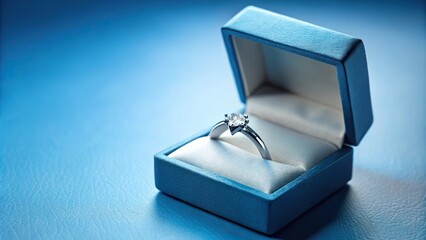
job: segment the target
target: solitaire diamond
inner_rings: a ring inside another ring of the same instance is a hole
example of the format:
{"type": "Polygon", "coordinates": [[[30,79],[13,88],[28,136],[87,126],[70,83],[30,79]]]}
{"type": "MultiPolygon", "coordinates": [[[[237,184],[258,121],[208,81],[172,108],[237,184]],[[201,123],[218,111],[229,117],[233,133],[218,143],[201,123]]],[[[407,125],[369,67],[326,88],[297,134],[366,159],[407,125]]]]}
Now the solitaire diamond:
{"type": "Polygon", "coordinates": [[[245,126],[248,121],[247,119],[247,115],[245,115],[238,113],[233,113],[225,115],[228,126],[232,127],[245,126]]]}

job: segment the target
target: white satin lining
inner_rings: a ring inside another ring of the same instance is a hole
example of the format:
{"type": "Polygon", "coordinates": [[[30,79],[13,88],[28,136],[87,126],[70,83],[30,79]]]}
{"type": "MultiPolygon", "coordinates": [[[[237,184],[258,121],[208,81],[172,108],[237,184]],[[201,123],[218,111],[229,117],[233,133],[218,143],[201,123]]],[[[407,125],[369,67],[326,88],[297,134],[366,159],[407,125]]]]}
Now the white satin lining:
{"type": "Polygon", "coordinates": [[[245,185],[266,193],[271,193],[283,186],[337,150],[337,147],[326,141],[303,134],[255,116],[250,116],[250,125],[261,137],[268,147],[272,157],[272,161],[268,161],[261,158],[256,147],[242,134],[237,134],[231,137],[228,132],[223,134],[218,140],[212,140],[208,137],[203,137],[195,140],[181,147],[168,156],[212,172],[245,185]]]}
{"type": "Polygon", "coordinates": [[[250,126],[261,136],[269,150],[273,161],[268,161],[261,158],[256,147],[243,134],[237,134],[231,137],[229,133],[224,134],[217,140],[212,140],[207,137],[202,137],[191,142],[173,152],[168,156],[180,160],[266,193],[272,193],[305,172],[342,147],[345,134],[345,128],[336,68],[332,65],[321,62],[280,49],[237,37],[233,37],[233,42],[246,96],[246,110],[250,117],[250,126]]]}

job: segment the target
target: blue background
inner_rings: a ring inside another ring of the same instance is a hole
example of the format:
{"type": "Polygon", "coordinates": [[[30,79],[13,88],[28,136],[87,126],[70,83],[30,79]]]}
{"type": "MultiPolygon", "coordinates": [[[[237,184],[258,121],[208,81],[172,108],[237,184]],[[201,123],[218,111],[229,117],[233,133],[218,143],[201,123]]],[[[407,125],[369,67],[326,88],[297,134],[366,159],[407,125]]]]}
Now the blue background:
{"type": "Polygon", "coordinates": [[[134,1],[39,1],[35,2],[6,0],[2,2],[1,15],[0,168],[0,239],[74,238],[141,239],[166,238],[184,239],[193,238],[242,238],[246,239],[279,238],[396,238],[401,239],[426,238],[426,93],[426,8],[424,2],[377,2],[293,1],[279,2],[261,1],[217,2],[167,2],[145,3],[134,1]],[[182,140],[209,126],[224,113],[241,108],[219,28],[238,11],[248,4],[254,5],[362,38],[366,47],[375,122],[360,145],[355,149],[353,178],[348,185],[318,205],[273,236],[262,235],[159,193],[154,187],[153,154],[182,140]]]}

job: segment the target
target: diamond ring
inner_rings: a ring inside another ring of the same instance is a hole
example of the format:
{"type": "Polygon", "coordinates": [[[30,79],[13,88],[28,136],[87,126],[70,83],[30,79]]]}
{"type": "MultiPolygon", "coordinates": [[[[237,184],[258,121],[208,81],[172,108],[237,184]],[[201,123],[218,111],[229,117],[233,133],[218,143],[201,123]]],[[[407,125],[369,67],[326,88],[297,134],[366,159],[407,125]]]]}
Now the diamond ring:
{"type": "Polygon", "coordinates": [[[231,136],[239,132],[243,134],[254,143],[257,148],[261,154],[262,158],[270,160],[271,158],[270,154],[265,144],[258,134],[251,128],[248,125],[249,122],[247,114],[234,113],[229,114],[225,114],[225,119],[216,124],[210,131],[209,135],[211,139],[218,139],[220,135],[229,129],[231,136]]]}

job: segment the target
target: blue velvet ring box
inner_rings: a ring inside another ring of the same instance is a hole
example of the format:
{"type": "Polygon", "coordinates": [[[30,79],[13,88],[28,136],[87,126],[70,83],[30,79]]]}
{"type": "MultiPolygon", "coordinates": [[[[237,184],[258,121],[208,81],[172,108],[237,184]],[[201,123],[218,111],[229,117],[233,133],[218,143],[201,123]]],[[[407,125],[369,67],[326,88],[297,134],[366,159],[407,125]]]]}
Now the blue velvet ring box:
{"type": "Polygon", "coordinates": [[[344,185],[351,179],[353,148],[349,145],[358,145],[373,122],[365,50],[361,40],[347,35],[254,7],[246,7],[221,29],[241,100],[245,105],[244,111],[250,116],[250,124],[264,140],[271,153],[272,161],[262,160],[255,147],[242,136],[225,134],[218,140],[209,139],[207,130],[155,155],[155,186],[161,191],[207,211],[258,231],[272,234],[344,185]]]}

